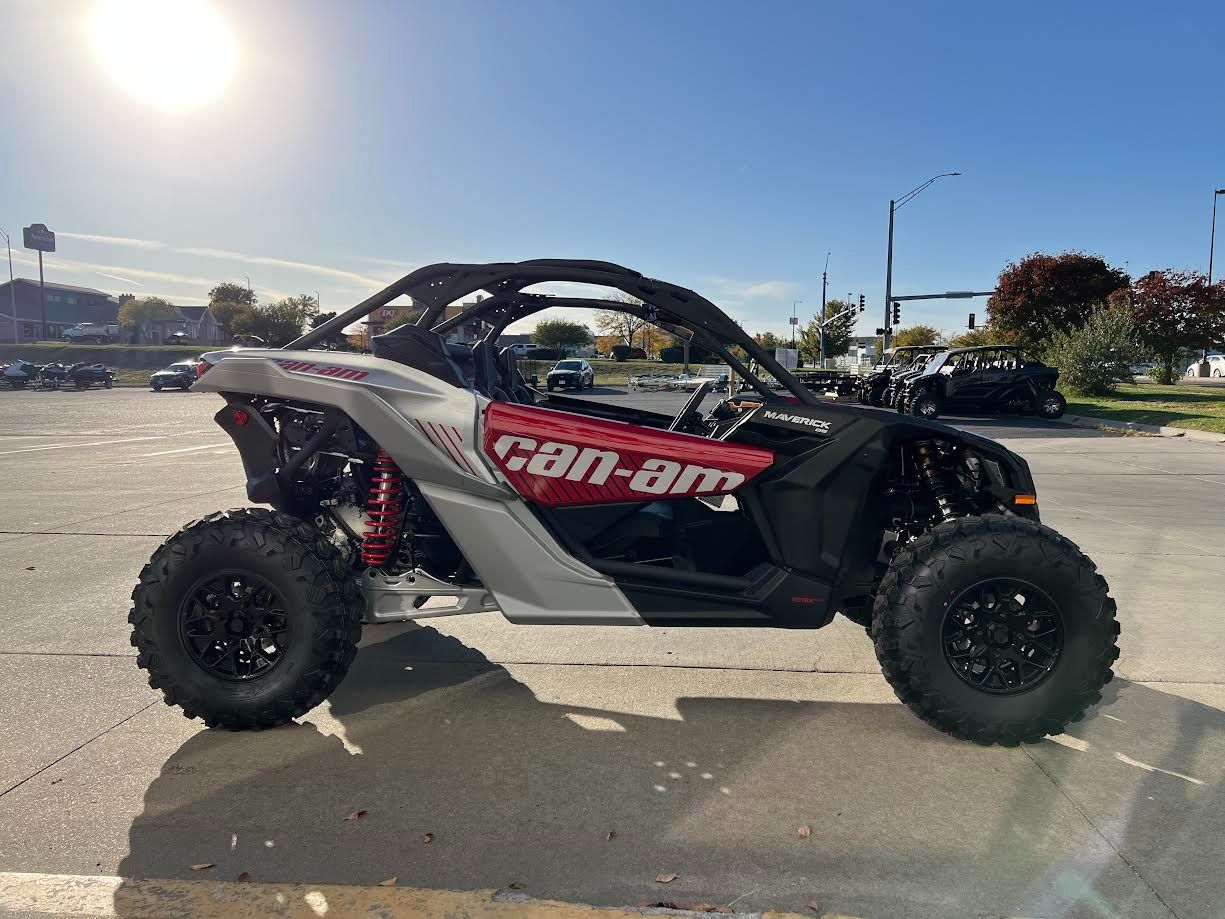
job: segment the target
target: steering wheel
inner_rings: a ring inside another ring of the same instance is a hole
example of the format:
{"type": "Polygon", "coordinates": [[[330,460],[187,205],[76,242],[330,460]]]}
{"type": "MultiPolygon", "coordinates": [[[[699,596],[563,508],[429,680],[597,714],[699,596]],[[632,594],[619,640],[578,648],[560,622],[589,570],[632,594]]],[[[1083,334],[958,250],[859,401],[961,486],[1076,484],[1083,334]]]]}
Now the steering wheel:
{"type": "Polygon", "coordinates": [[[681,431],[687,428],[696,418],[700,417],[699,406],[714,384],[710,379],[699,384],[697,388],[681,410],[670,424],[667,430],[671,432],[681,431]]]}

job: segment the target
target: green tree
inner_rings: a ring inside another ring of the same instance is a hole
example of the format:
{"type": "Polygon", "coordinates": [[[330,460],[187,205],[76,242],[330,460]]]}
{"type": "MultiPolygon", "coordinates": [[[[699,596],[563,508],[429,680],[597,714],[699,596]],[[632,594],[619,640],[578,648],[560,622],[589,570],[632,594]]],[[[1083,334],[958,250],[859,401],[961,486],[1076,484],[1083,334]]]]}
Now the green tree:
{"type": "Polygon", "coordinates": [[[1045,361],[1060,370],[1060,388],[1077,395],[1102,395],[1108,392],[1113,384],[1132,380],[1131,365],[1137,358],[1136,323],[1130,310],[1122,306],[1109,306],[1093,311],[1080,328],[1053,331],[1044,350],[1045,361]]]}
{"type": "Polygon", "coordinates": [[[1128,295],[1114,297],[1111,303],[1129,302],[1136,323],[1139,343],[1156,361],[1154,377],[1161,383],[1173,383],[1181,370],[1181,354],[1188,349],[1206,349],[1225,341],[1225,283],[1208,284],[1205,276],[1197,272],[1164,269],[1150,272],[1134,282],[1128,295]]]}
{"type": "Polygon", "coordinates": [[[209,299],[210,307],[215,303],[223,302],[244,304],[248,306],[255,306],[259,300],[250,289],[236,283],[222,282],[209,291],[209,299]]]}
{"type": "Polygon", "coordinates": [[[1016,343],[1007,336],[995,329],[987,327],[981,327],[972,330],[968,330],[952,338],[948,343],[950,348],[959,348],[1007,344],[1016,343]]]}
{"type": "Polygon", "coordinates": [[[753,337],[762,348],[771,354],[777,349],[789,347],[789,342],[774,333],[770,331],[756,333],[753,337]]]}
{"type": "Polygon", "coordinates": [[[1124,271],[1112,267],[1099,257],[1077,252],[1067,252],[1057,255],[1035,253],[1005,267],[997,280],[996,291],[987,304],[990,328],[1011,337],[1019,344],[1032,347],[1046,339],[1052,331],[1078,327],[1117,290],[1127,287],[1130,279],[1124,271]]]}
{"type": "Polygon", "coordinates": [[[149,323],[174,319],[180,317],[177,309],[167,301],[158,297],[153,296],[142,299],[133,299],[124,302],[120,309],[118,319],[120,326],[134,331],[138,343],[143,341],[146,328],[149,323]]]}
{"type": "Polygon", "coordinates": [[[554,349],[566,354],[570,350],[592,343],[592,332],[583,324],[562,318],[555,318],[539,321],[532,333],[532,340],[542,348],[554,349]]]}
{"type": "MultiPolygon", "coordinates": [[[[942,333],[934,327],[920,324],[915,326],[899,329],[891,337],[891,347],[942,344],[942,333]]],[[[875,352],[880,355],[883,349],[883,341],[881,336],[877,336],[874,343],[875,352]]]]}
{"type": "MultiPolygon", "coordinates": [[[[834,358],[848,353],[859,316],[858,311],[852,310],[832,321],[827,321],[825,330],[826,358],[834,358]]],[[[817,315],[801,331],[797,341],[797,347],[802,357],[815,362],[821,360],[820,345],[821,335],[817,315]]],[[[826,316],[832,316],[850,309],[850,304],[837,300],[829,300],[826,304],[826,316]]]]}
{"type": "Polygon", "coordinates": [[[281,347],[302,335],[307,325],[318,312],[318,303],[313,296],[305,294],[266,304],[259,304],[235,316],[230,330],[237,335],[253,335],[263,339],[270,347],[281,347]]]}

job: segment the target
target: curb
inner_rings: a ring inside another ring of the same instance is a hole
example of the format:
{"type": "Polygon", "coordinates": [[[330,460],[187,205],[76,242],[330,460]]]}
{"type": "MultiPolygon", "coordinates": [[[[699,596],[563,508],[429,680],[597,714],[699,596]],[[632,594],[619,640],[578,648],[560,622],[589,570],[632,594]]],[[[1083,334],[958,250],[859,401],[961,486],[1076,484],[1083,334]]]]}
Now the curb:
{"type": "MultiPolygon", "coordinates": [[[[651,908],[599,907],[537,899],[501,890],[454,891],[411,887],[319,884],[260,883],[252,881],[164,880],[44,874],[0,873],[0,909],[37,915],[135,919],[166,919],[170,917],[205,919],[259,919],[271,916],[301,919],[364,917],[383,919],[437,919],[442,916],[469,919],[640,919],[649,915],[694,916],[705,914],[691,911],[651,908]]],[[[729,915],[765,919],[805,919],[795,913],[770,912],[729,915]]],[[[853,919],[826,913],[821,919],[853,919]]]]}
{"type": "Polygon", "coordinates": [[[1087,416],[1064,415],[1059,421],[1073,426],[1140,433],[1156,436],[1176,438],[1219,444],[1225,444],[1225,434],[1181,428],[1145,424],[1134,422],[1123,422],[1087,416]]]}

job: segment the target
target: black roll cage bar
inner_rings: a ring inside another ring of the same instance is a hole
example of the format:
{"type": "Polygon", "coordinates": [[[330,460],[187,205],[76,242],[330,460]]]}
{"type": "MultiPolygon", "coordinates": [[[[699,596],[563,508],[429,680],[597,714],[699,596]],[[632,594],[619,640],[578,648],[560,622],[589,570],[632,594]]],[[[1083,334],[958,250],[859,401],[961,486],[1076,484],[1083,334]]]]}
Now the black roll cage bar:
{"type": "MultiPolygon", "coordinates": [[[[551,306],[606,309],[629,313],[671,331],[674,326],[689,332],[690,337],[719,354],[749,385],[771,400],[776,396],[731,353],[728,344],[740,347],[803,404],[818,404],[820,400],[717,306],[694,291],[651,278],[610,262],[586,260],[541,259],[518,262],[479,264],[440,263],[420,268],[285,346],[285,350],[304,350],[342,332],[345,327],[405,294],[426,308],[414,324],[441,334],[455,326],[497,312],[491,333],[495,337],[510,323],[551,306]],[[523,294],[524,288],[544,282],[571,282],[613,288],[640,300],[641,304],[608,300],[523,294]],[[447,306],[481,289],[491,295],[450,320],[438,322],[447,306]]],[[[493,340],[487,335],[482,343],[493,340]]]]}

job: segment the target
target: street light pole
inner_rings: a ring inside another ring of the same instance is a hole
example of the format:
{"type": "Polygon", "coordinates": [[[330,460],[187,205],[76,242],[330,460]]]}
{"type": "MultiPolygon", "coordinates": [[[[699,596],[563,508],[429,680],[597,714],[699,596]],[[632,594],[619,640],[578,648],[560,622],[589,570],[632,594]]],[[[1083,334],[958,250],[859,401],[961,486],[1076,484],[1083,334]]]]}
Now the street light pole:
{"type": "Polygon", "coordinates": [[[17,321],[15,297],[15,287],[11,254],[11,241],[8,233],[1,228],[0,233],[4,236],[8,253],[8,261],[10,277],[10,295],[12,320],[14,324],[14,336],[16,341],[16,325],[17,321]]]}
{"type": "Polygon", "coordinates": [[[797,321],[796,308],[797,304],[802,303],[803,299],[793,300],[793,311],[791,319],[791,348],[795,349],[795,337],[797,321]]]}
{"type": "MultiPolygon", "coordinates": [[[[1213,232],[1208,237],[1208,283],[1213,284],[1213,251],[1216,247],[1216,199],[1222,195],[1225,195],[1225,189],[1217,189],[1213,193],[1213,232]]],[[[12,274],[12,256],[10,256],[10,268],[9,273],[12,274]]]]}
{"type": "Polygon", "coordinates": [[[825,368],[826,340],[825,333],[827,290],[827,278],[830,253],[828,251],[822,276],[821,310],[820,337],[819,345],[820,349],[820,367],[825,368]]]}
{"type": "Polygon", "coordinates": [[[882,352],[889,347],[891,332],[892,272],[895,212],[942,177],[961,176],[961,172],[951,172],[934,176],[895,201],[891,199],[889,203],[888,237],[884,313],[882,352]]]}

